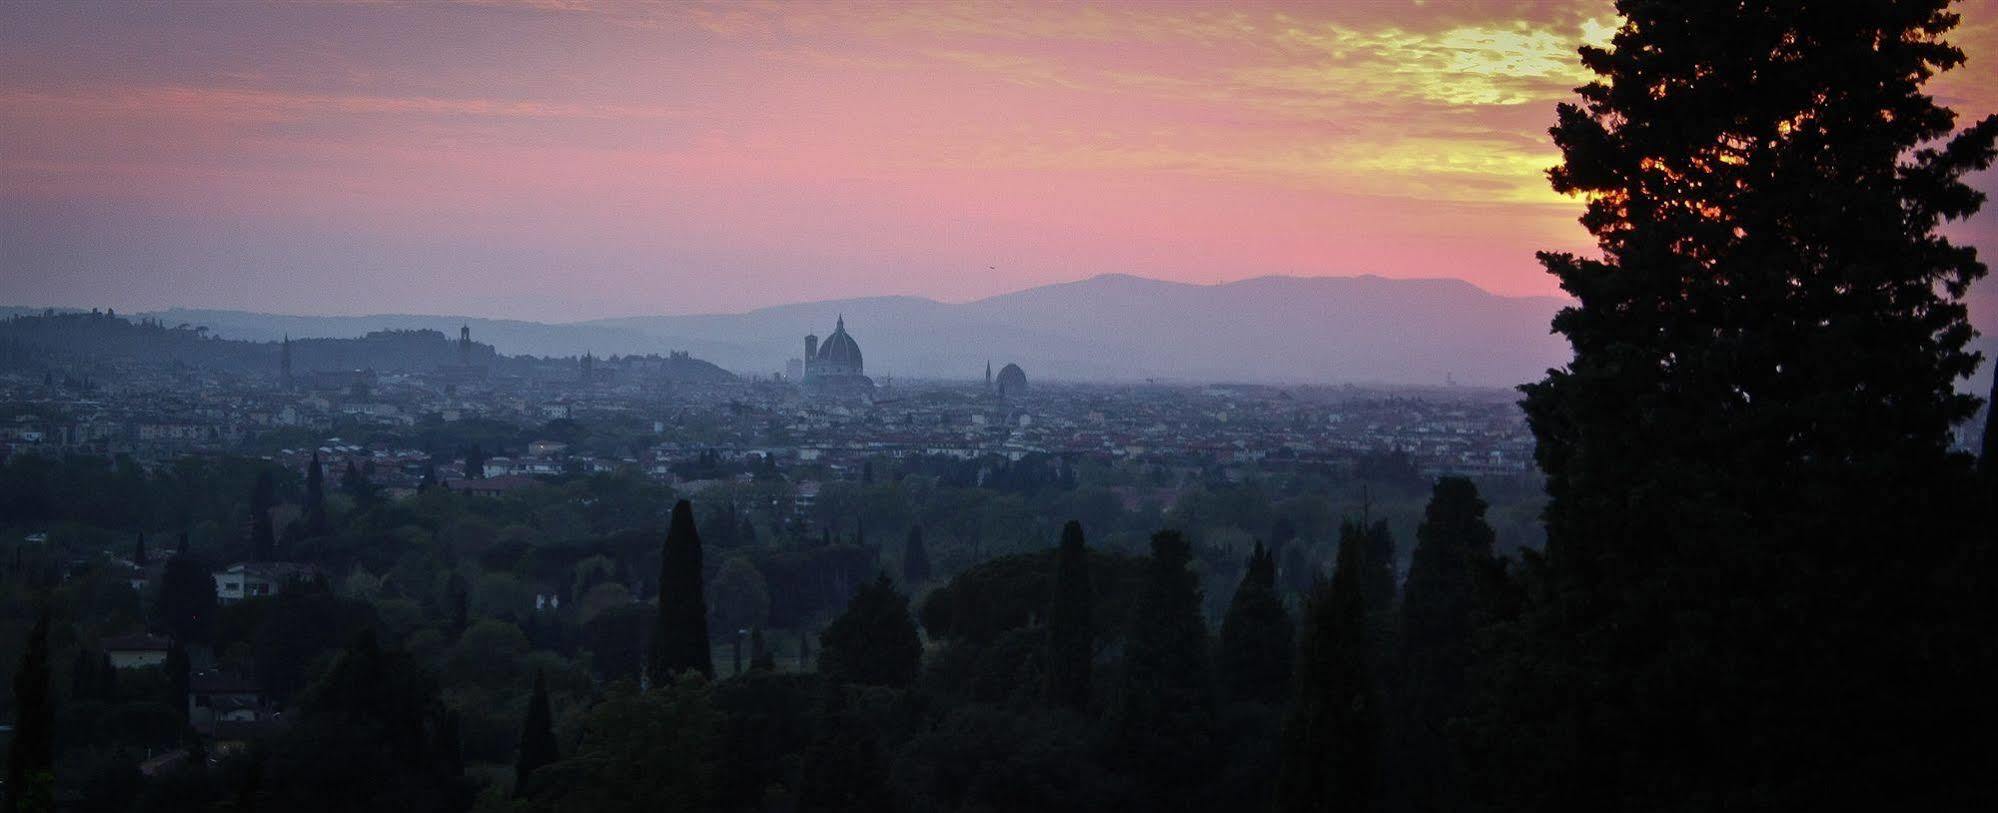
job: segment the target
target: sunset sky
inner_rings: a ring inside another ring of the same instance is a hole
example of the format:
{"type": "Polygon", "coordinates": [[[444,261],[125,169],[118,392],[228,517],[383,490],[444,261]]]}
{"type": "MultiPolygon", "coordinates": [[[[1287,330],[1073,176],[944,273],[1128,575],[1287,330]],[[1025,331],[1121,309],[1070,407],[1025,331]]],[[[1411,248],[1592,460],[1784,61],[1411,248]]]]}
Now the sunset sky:
{"type": "MultiPolygon", "coordinates": [[[[1286,5],[854,5],[822,3],[644,6],[549,0],[466,4],[367,2],[309,5],[8,3],[0,6],[0,303],[148,309],[182,305],[299,313],[430,312],[547,320],[718,311],[845,296],[911,294],[955,301],[1112,272],[1205,283],[1272,274],[1458,277],[1507,295],[1558,293],[1531,257],[1534,249],[1586,249],[1576,203],[1550,192],[1541,173],[1558,159],[1545,134],[1556,104],[1587,78],[1573,57],[1576,44],[1605,41],[1616,24],[1610,2],[1368,2],[1286,5]]],[[[1972,63],[1930,86],[1967,121],[1998,108],[1998,0],[1977,0],[1954,37],[1972,63]]],[[[1998,257],[1998,209],[1955,232],[1998,257]]]]}

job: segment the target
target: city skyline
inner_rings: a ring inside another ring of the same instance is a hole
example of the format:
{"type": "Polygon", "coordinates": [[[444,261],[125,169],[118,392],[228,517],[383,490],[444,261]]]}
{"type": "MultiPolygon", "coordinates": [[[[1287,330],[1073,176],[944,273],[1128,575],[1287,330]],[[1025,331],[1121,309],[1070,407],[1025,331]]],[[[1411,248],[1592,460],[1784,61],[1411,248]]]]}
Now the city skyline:
{"type": "MultiPolygon", "coordinates": [[[[1500,295],[1559,295],[1531,252],[1590,249],[1576,218],[1582,204],[1548,190],[1541,172],[1559,157],[1545,133],[1554,106],[1586,79],[1574,47],[1607,40],[1615,19],[1607,1],[1541,4],[1153,5],[1070,7],[951,5],[637,5],[585,3],[78,6],[0,9],[0,265],[0,300],[10,304],[233,308],[297,314],[358,314],[394,310],[559,321],[646,314],[720,313],[859,295],[915,295],[954,303],[1112,272],[1204,284],[1271,275],[1460,278],[1500,295]]],[[[1998,2],[1965,3],[1953,40],[1971,61],[1930,86],[1967,121],[1998,108],[1998,91],[1979,68],[1998,47],[1998,2]]],[[[1988,211],[1950,231],[1968,245],[1998,248],[1998,217],[1988,211]]]]}

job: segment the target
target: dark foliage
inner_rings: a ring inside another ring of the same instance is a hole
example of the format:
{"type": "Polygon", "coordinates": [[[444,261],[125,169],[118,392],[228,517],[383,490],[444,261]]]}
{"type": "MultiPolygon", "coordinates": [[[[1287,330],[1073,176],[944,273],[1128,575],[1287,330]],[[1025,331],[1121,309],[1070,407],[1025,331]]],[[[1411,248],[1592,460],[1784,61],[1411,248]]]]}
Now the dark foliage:
{"type": "Polygon", "coordinates": [[[1597,75],[1551,129],[1565,160],[1549,174],[1557,191],[1588,196],[1583,223],[1598,239],[1599,259],[1549,252],[1541,260],[1578,301],[1553,323],[1575,348],[1573,363],[1525,389],[1525,405],[1549,491],[1545,564],[1534,576],[1501,716],[1492,724],[1518,746],[1492,771],[1505,780],[1499,798],[1520,809],[1887,806],[1942,809],[1991,803],[1987,749],[1957,748],[1990,730],[1988,628],[1952,610],[1962,589],[1935,590],[1970,545],[1990,544],[1962,525],[1971,496],[1968,457],[1950,452],[1951,428],[1973,414],[1975,399],[1954,389],[1977,365],[1962,295],[1986,268],[1937,231],[1942,222],[1969,217],[1984,201],[1962,178],[1991,164],[1998,116],[1952,136],[1955,116],[1921,91],[1925,80],[1964,61],[1942,38],[1958,20],[1944,0],[1852,4],[1624,2],[1617,4],[1628,20],[1608,49],[1583,48],[1583,63],[1597,75]]]}
{"type": "Polygon", "coordinates": [[[672,676],[683,671],[696,671],[709,678],[713,677],[712,656],[708,638],[701,540],[694,523],[691,504],[682,499],[675,506],[662,552],[658,614],[651,643],[649,674],[654,683],[663,684],[672,680],[672,676]]]}
{"type": "Polygon", "coordinates": [[[271,513],[277,504],[275,484],[269,471],[261,471],[258,476],[250,501],[249,532],[249,545],[252,559],[259,562],[276,561],[276,537],[271,513]]]}
{"type": "Polygon", "coordinates": [[[1221,627],[1217,652],[1217,665],[1222,689],[1230,700],[1279,705],[1288,698],[1292,664],[1296,646],[1295,627],[1276,589],[1276,567],[1273,554],[1258,542],[1250,556],[1245,573],[1231,601],[1221,627]]]}
{"type": "Polygon", "coordinates": [[[559,752],[553,728],[553,722],[545,676],[537,670],[523,723],[515,768],[514,798],[527,798],[531,790],[530,779],[535,771],[558,760],[559,752]]]}
{"type": "Polygon", "coordinates": [[[326,675],[301,698],[297,720],[263,752],[249,755],[258,769],[237,783],[236,794],[260,808],[311,812],[382,809],[417,811],[462,811],[471,804],[472,789],[462,772],[456,721],[437,699],[436,681],[405,653],[380,648],[372,632],[364,633],[340,655],[326,675]]]}
{"type": "Polygon", "coordinates": [[[908,533],[902,558],[903,576],[904,583],[910,585],[920,585],[929,580],[931,576],[931,563],[924,543],[921,525],[912,525],[908,533]]]}
{"type": "Polygon", "coordinates": [[[198,556],[188,553],[183,545],[180,554],[168,559],[163,568],[155,609],[155,621],[163,632],[177,641],[185,643],[208,643],[217,612],[215,585],[209,564],[198,556]]]}
{"type": "Polygon", "coordinates": [[[874,582],[860,590],[846,609],[822,634],[818,670],[833,682],[906,688],[914,682],[921,665],[922,645],[905,598],[883,573],[874,582]]]}
{"type": "Polygon", "coordinates": [[[1298,664],[1295,697],[1284,725],[1276,809],[1282,813],[1314,811],[1366,811],[1374,803],[1377,780],[1380,715],[1369,650],[1370,635],[1363,577],[1367,566],[1363,545],[1349,543],[1341,546],[1332,581],[1318,584],[1307,602],[1298,664]]]}
{"type": "Polygon", "coordinates": [[[1047,646],[1046,665],[1047,701],[1054,706],[1080,710],[1088,706],[1091,696],[1091,673],[1095,650],[1091,611],[1094,600],[1087,551],[1081,524],[1070,520],[1063,528],[1060,545],[1056,553],[1050,603],[1047,612],[1047,646]]]}
{"type": "Polygon", "coordinates": [[[45,610],[30,632],[26,648],[13,680],[14,729],[8,748],[7,783],[4,790],[9,811],[44,811],[54,809],[54,701],[51,691],[51,670],[49,646],[49,615],[45,610]]]}
{"type": "Polygon", "coordinates": [[[1133,799],[1142,809],[1163,810],[1203,809],[1208,802],[1202,793],[1214,771],[1213,750],[1216,746],[1215,701],[1208,665],[1208,637],[1201,611],[1201,592],[1196,575],[1189,570],[1190,546],[1176,530],[1155,533],[1145,579],[1132,614],[1110,722],[1113,759],[1134,778],[1133,799]]]}
{"type": "Polygon", "coordinates": [[[1463,794],[1469,785],[1461,749],[1449,730],[1471,712],[1473,696],[1469,678],[1475,665],[1479,581],[1493,570],[1494,530],[1483,520],[1486,506],[1471,480],[1448,476],[1438,480],[1420,526],[1401,608],[1397,658],[1397,684],[1393,687],[1390,790],[1407,810],[1460,810],[1469,803],[1463,794]]]}

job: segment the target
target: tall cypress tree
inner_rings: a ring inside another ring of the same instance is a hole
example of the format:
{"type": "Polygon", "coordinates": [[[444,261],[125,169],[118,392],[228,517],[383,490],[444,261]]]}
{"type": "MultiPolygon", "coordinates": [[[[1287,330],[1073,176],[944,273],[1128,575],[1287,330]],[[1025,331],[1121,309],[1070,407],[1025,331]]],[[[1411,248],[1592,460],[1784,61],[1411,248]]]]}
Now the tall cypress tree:
{"type": "Polygon", "coordinates": [[[187,551],[186,537],[183,533],[179,553],[165,562],[162,572],[160,589],[155,599],[155,621],[158,627],[178,643],[206,643],[217,608],[214,579],[206,562],[187,551]]]}
{"type": "Polygon", "coordinates": [[[317,450],[314,450],[306,474],[306,488],[303,507],[306,533],[311,537],[324,536],[328,531],[328,523],[325,505],[324,486],[324,471],[317,450]]]}
{"type": "Polygon", "coordinates": [[[1342,547],[1350,541],[1361,543],[1361,584],[1368,611],[1376,620],[1384,620],[1393,607],[1396,595],[1394,555],[1395,548],[1391,531],[1384,519],[1370,522],[1348,522],[1342,527],[1341,536],[1342,547]]]}
{"type": "Polygon", "coordinates": [[[466,479],[473,480],[483,479],[485,475],[486,454],[480,446],[475,444],[464,455],[464,474],[466,479]]]}
{"type": "Polygon", "coordinates": [[[750,642],[750,666],[751,670],[771,671],[775,669],[774,657],[769,649],[761,626],[756,626],[751,629],[750,642]]]}
{"type": "Polygon", "coordinates": [[[1962,177],[1993,162],[1998,116],[1952,137],[1955,116],[1922,91],[1927,79],[1964,61],[1942,37],[1958,22],[1946,0],[1814,4],[1777,1],[1659,3],[1622,0],[1623,24],[1609,48],[1583,48],[1582,61],[1598,78],[1579,90],[1582,103],[1561,105],[1552,133],[1564,162],[1549,173],[1556,191],[1588,198],[1583,224],[1598,240],[1596,257],[1546,252],[1541,261],[1577,301],[1553,322],[1576,352],[1569,366],[1526,388],[1524,404],[1548,487],[1546,564],[1523,623],[1522,680],[1507,689],[1509,738],[1520,746],[1508,798],[1521,806],[1565,809],[1624,806],[1793,809],[1859,803],[1893,791],[1892,807],[1960,807],[1964,776],[1989,772],[1974,753],[1945,747],[1988,727],[1988,699],[1951,697],[1946,657],[1975,641],[1948,637],[1964,624],[1938,611],[1933,582],[1970,538],[1959,507],[1971,499],[1967,456],[1950,453],[1950,428],[1971,415],[1975,401],[1954,388],[1977,364],[1962,296],[1986,272],[1972,249],[1953,245],[1937,227],[1975,213],[1984,200],[1962,177]]]}
{"type": "Polygon", "coordinates": [[[1380,722],[1379,706],[1370,663],[1368,617],[1363,579],[1365,565],[1364,544],[1341,544],[1332,581],[1316,586],[1307,604],[1294,699],[1284,724],[1276,808],[1281,813],[1315,813],[1319,811],[1368,811],[1375,800],[1380,722]]]}
{"type": "Polygon", "coordinates": [[[149,565],[150,561],[145,539],[145,535],[142,531],[136,538],[133,558],[134,564],[143,567],[149,565]]]}
{"type": "Polygon", "coordinates": [[[1203,806],[1202,796],[1216,767],[1210,755],[1216,743],[1213,693],[1208,665],[1208,646],[1198,576],[1189,570],[1190,545],[1178,531],[1166,530],[1152,536],[1152,555],[1145,568],[1145,579],[1134,606],[1111,717],[1112,739],[1126,768],[1138,777],[1137,802],[1144,808],[1158,810],[1197,809],[1203,806]]]}
{"type": "Polygon", "coordinates": [[[10,811],[45,811],[54,809],[53,787],[54,711],[50,685],[49,614],[44,610],[31,632],[13,682],[15,719],[13,736],[9,746],[6,800],[10,811]]]}
{"type": "Polygon", "coordinates": [[[526,798],[531,788],[530,779],[535,770],[559,760],[558,746],[552,727],[552,717],[545,678],[541,671],[537,670],[523,725],[519,748],[513,797],[517,799],[526,798]]]}
{"type": "Polygon", "coordinates": [[[928,581],[931,576],[931,566],[924,541],[921,525],[912,525],[907,536],[902,560],[904,583],[910,585],[912,589],[928,581]]]}
{"type": "Polygon", "coordinates": [[[1486,504],[1470,479],[1446,476],[1436,482],[1419,528],[1401,608],[1398,647],[1399,679],[1394,692],[1392,726],[1393,786],[1415,810],[1451,810],[1466,807],[1464,769],[1459,751],[1445,731],[1449,724],[1470,712],[1472,695],[1468,677],[1474,665],[1478,579],[1493,566],[1494,532],[1484,519],[1486,504]]]}
{"type": "Polygon", "coordinates": [[[1217,664],[1224,690],[1235,700],[1274,704],[1283,702],[1287,697],[1296,642],[1294,625],[1276,590],[1276,565],[1273,554],[1258,541],[1249,559],[1244,575],[1231,601],[1220,630],[1217,664]]]}
{"type": "Polygon", "coordinates": [[[652,644],[649,675],[654,685],[670,685],[674,675],[682,671],[693,670],[713,679],[712,654],[709,644],[702,564],[702,543],[694,521],[691,503],[680,499],[673,508],[669,529],[663,545],[657,618],[652,644]]]}
{"type": "Polygon", "coordinates": [[[250,546],[252,558],[256,561],[266,562],[275,561],[276,538],[271,513],[276,505],[275,484],[269,470],[259,472],[254,486],[250,504],[250,546]]]}
{"type": "Polygon", "coordinates": [[[1056,554],[1050,605],[1047,616],[1047,693],[1050,704],[1079,710],[1087,707],[1091,696],[1091,671],[1094,652],[1091,612],[1093,597],[1084,533],[1079,522],[1071,520],[1065,524],[1056,554]]]}

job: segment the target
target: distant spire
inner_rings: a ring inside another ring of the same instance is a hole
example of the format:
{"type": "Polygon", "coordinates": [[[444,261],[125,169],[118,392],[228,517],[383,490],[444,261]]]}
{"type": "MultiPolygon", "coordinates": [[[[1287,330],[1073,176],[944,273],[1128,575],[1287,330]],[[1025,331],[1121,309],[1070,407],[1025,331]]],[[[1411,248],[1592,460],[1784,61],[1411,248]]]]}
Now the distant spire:
{"type": "Polygon", "coordinates": [[[836,331],[843,331],[844,327],[843,314],[842,312],[837,318],[836,323],[836,331]]]}

